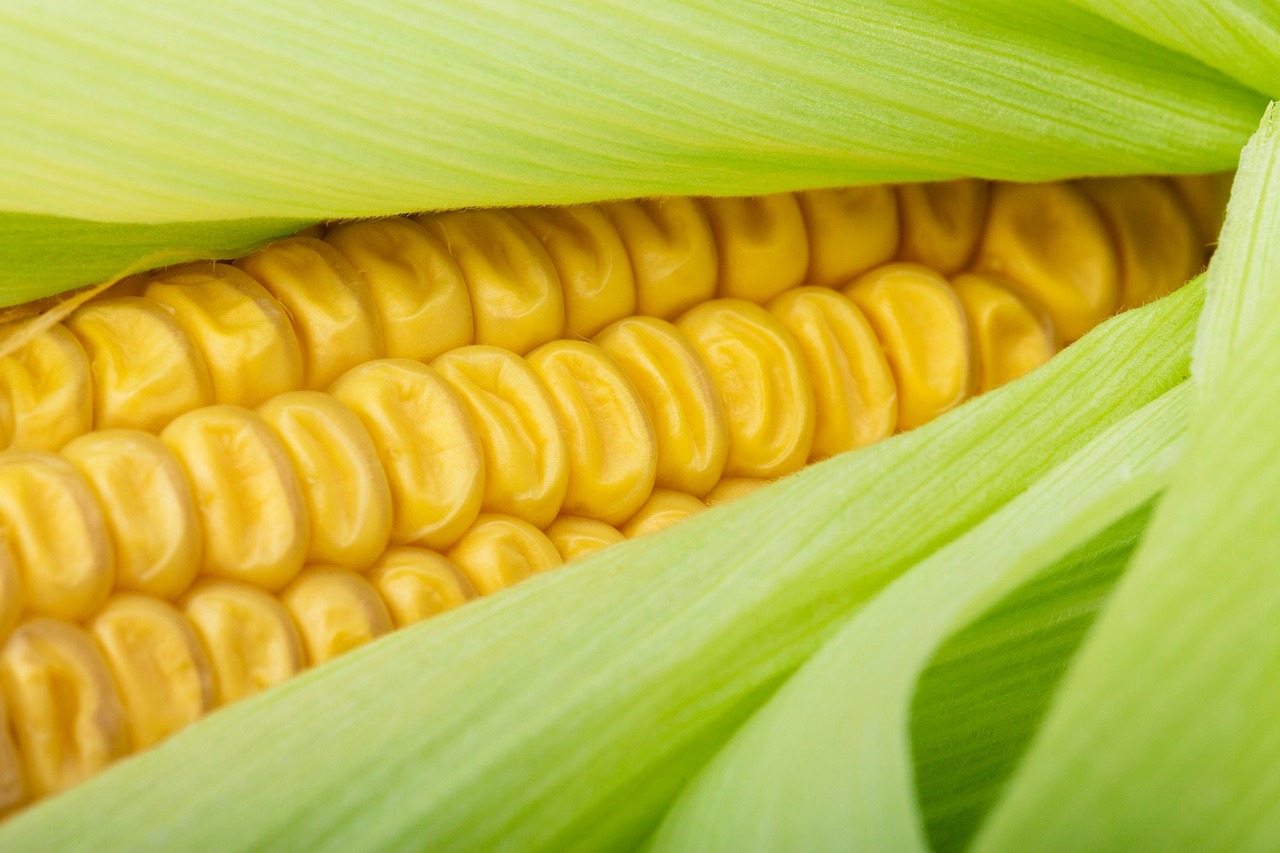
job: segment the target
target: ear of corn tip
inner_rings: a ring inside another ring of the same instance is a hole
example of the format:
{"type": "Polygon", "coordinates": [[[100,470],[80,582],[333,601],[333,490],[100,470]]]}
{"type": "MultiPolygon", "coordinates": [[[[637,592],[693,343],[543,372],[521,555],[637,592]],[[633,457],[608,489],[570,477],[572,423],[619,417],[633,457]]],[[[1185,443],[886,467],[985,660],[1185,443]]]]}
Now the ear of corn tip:
{"type": "Polygon", "coordinates": [[[342,224],[279,242],[233,263],[197,263],[132,278],[0,362],[0,510],[8,545],[0,551],[0,682],[16,742],[0,741],[0,810],[66,788],[133,750],[147,748],[215,707],[253,694],[370,640],[626,539],[650,534],[819,460],[927,422],[972,396],[1022,376],[1114,311],[1156,298],[1194,274],[1221,201],[1212,180],[1132,178],[1028,186],[978,182],[824,190],[753,198],[644,200],[555,209],[457,212],[342,224]]]}

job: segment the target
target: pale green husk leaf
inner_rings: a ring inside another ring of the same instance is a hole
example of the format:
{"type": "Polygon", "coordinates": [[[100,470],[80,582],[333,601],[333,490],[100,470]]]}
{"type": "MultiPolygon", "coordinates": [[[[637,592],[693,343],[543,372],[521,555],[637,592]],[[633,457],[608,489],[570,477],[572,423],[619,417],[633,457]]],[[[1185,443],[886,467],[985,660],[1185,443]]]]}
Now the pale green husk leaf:
{"type": "MultiPolygon", "coordinates": [[[[327,219],[465,206],[557,203],[666,194],[742,194],[864,182],[973,176],[1024,180],[1085,174],[1201,172],[1230,168],[1265,100],[1219,72],[1077,8],[1048,0],[877,0],[739,5],[661,0],[646,3],[368,2],[315,4],[296,0],[183,5],[124,0],[17,0],[0,8],[0,211],[52,217],[51,229],[76,229],[67,219],[114,223],[118,239],[140,251],[179,245],[218,254],[228,243],[177,223],[222,222],[257,240],[280,234],[277,225],[247,226],[245,219],[327,219]]],[[[86,283],[118,271],[73,242],[52,265],[35,254],[0,268],[0,300],[8,303],[86,283]]],[[[0,232],[0,259],[20,255],[22,235],[0,232]]]]}
{"type": "Polygon", "coordinates": [[[1073,0],[1077,4],[1157,43],[1192,56],[1272,98],[1280,98],[1280,6],[1272,0],[1073,0]]]}

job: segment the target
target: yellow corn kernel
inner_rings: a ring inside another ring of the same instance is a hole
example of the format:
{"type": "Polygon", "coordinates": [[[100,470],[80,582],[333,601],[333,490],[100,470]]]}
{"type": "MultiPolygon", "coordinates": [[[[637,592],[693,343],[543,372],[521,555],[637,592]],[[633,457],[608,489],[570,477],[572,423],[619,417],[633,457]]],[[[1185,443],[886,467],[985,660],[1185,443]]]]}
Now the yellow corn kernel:
{"type": "Polygon", "coordinates": [[[471,583],[454,563],[439,553],[425,549],[404,546],[389,548],[368,573],[367,578],[382,598],[397,627],[403,627],[456,608],[476,598],[478,594],[471,583]]]}
{"type": "Polygon", "coordinates": [[[995,276],[982,274],[964,274],[954,279],[953,286],[969,320],[971,334],[978,358],[975,366],[977,374],[976,393],[985,393],[1022,376],[1044,363],[1057,352],[1057,344],[1052,323],[1047,316],[995,276]]]}
{"type": "Polygon", "coordinates": [[[639,394],[655,432],[657,456],[655,486],[696,495],[706,494],[721,477],[729,449],[728,428],[722,402],[707,366],[682,333],[671,323],[654,318],[634,317],[616,322],[596,336],[594,343],[611,356],[639,394]]]}
{"type": "Polygon", "coordinates": [[[720,299],[702,304],[682,316],[676,324],[707,364],[720,394],[727,417],[729,450],[724,471],[726,476],[773,478],[799,470],[810,454],[815,428],[815,400],[807,369],[796,342],[781,324],[762,307],[742,300],[720,299]]]}
{"type": "Polygon", "coordinates": [[[667,489],[655,489],[646,503],[621,529],[621,533],[629,540],[658,532],[695,515],[707,509],[707,504],[692,495],[667,489]]]}
{"type": "Polygon", "coordinates": [[[105,299],[92,301],[78,309],[65,323],[87,351],[92,378],[93,418],[96,429],[126,428],[157,432],[181,413],[215,402],[212,382],[206,362],[169,311],[153,301],[137,296],[115,296],[105,299]]]}
{"type": "Polygon", "coordinates": [[[67,622],[38,618],[20,625],[0,651],[0,683],[9,709],[16,742],[23,761],[28,788],[35,798],[65,790],[91,777],[129,752],[130,744],[125,713],[104,659],[84,630],[67,622]]]}
{"type": "Polygon", "coordinates": [[[481,439],[464,403],[451,384],[430,367],[404,359],[374,361],[352,369],[331,386],[330,393],[357,415],[375,445],[391,492],[393,511],[391,541],[396,544],[422,544],[437,550],[448,547],[472,524],[480,510],[486,479],[481,439]]]}
{"type": "Polygon", "coordinates": [[[1076,184],[1100,212],[1116,248],[1121,284],[1120,308],[1124,310],[1142,305],[1171,293],[1196,274],[1203,265],[1203,251],[1190,218],[1175,189],[1163,180],[1147,177],[1085,179],[1076,184]]]}
{"type": "Polygon", "coordinates": [[[29,612],[74,622],[86,618],[107,599],[114,580],[112,550],[103,516],[88,482],[70,462],[45,451],[20,451],[0,455],[0,521],[21,580],[25,605],[29,612]]]}
{"type": "Polygon", "coordinates": [[[88,358],[82,346],[64,326],[56,325],[44,331],[13,353],[0,358],[0,449],[58,450],[67,441],[91,429],[93,422],[93,405],[88,358]]]}
{"type": "Polygon", "coordinates": [[[556,268],[542,245],[513,214],[503,209],[455,212],[419,217],[418,221],[442,241],[457,262],[469,290],[474,318],[476,344],[500,346],[521,355],[541,344],[561,337],[565,327],[565,303],[556,268]]]}
{"type": "Polygon", "coordinates": [[[990,191],[990,183],[980,180],[959,180],[947,182],[898,185],[897,196],[901,227],[901,241],[898,251],[899,260],[927,265],[944,276],[951,276],[964,269],[976,249],[985,224],[990,191]]]}
{"type": "Polygon", "coordinates": [[[206,651],[213,672],[216,703],[223,705],[246,698],[294,676],[304,668],[304,653],[297,629],[289,613],[275,597],[255,587],[231,581],[201,580],[180,600],[179,606],[187,620],[192,624],[206,651]]]}
{"type": "Polygon", "coordinates": [[[297,624],[310,664],[319,665],[366,643],[393,629],[391,618],[376,590],[361,576],[345,569],[330,567],[308,567],[280,593],[280,599],[297,624]]]}
{"type": "Polygon", "coordinates": [[[303,362],[297,338],[282,308],[259,283],[229,264],[189,264],[158,275],[146,288],[145,296],[168,309],[200,353],[209,370],[216,403],[252,407],[274,395],[303,386],[303,362]]]}
{"type": "Polygon", "coordinates": [[[657,461],[656,436],[639,395],[615,362],[601,348],[586,343],[562,340],[543,345],[528,356],[528,363],[546,384],[562,424],[568,450],[568,480],[562,508],[565,513],[599,519],[611,524],[619,524],[635,513],[647,498],[654,485],[657,461]]]}
{"type": "Polygon", "coordinates": [[[1216,244],[1222,226],[1234,176],[1231,172],[1202,175],[1176,175],[1169,179],[1181,197],[1189,214],[1197,236],[1198,245],[1203,248],[1216,244]]]}
{"type": "Polygon", "coordinates": [[[1002,275],[1046,309],[1065,343],[1073,342],[1117,310],[1120,297],[1119,271],[1113,247],[1099,213],[1076,187],[1063,183],[1043,184],[996,184],[992,189],[989,218],[975,263],[976,270],[1002,275]]]}
{"type": "Polygon", "coordinates": [[[750,478],[725,478],[705,496],[704,501],[709,507],[738,500],[770,484],[773,480],[750,478]]]}
{"type": "Polygon", "coordinates": [[[544,533],[522,519],[494,514],[483,514],[446,555],[466,576],[480,595],[489,595],[514,585],[538,573],[562,565],[563,561],[558,551],[544,533]]]}
{"type": "Polygon", "coordinates": [[[865,314],[883,345],[898,386],[898,429],[909,430],[922,425],[963,402],[972,392],[975,374],[968,322],[960,301],[946,281],[933,271],[920,265],[899,263],[884,266],[865,274],[844,291],[865,314]]]}
{"type": "Polygon", "coordinates": [[[270,591],[279,590],[301,570],[309,539],[309,524],[301,491],[287,454],[273,430],[255,412],[235,406],[221,405],[195,410],[176,419],[160,435],[180,461],[191,482],[204,544],[202,574],[248,582],[270,591]]]}
{"type": "Polygon", "coordinates": [[[808,237],[799,203],[793,193],[740,198],[706,198],[702,200],[714,236],[718,257],[718,296],[744,299],[762,304],[786,290],[801,285],[808,271],[809,259],[808,237]]]}
{"type": "Polygon", "coordinates": [[[551,523],[563,503],[569,476],[568,452],[562,426],[547,386],[526,361],[508,349],[477,345],[456,349],[436,359],[431,366],[456,390],[476,426],[484,457],[484,496],[481,511],[517,516],[541,528],[551,523]]]}
{"type": "MultiPolygon", "coordinates": [[[[24,594],[22,588],[22,579],[7,537],[0,540],[0,643],[4,640],[19,622],[24,610],[24,594]]],[[[3,772],[0,772],[0,815],[4,809],[3,782],[3,772]]],[[[0,767],[4,763],[0,756],[0,767]]]]}
{"type": "Polygon", "coordinates": [[[213,707],[213,676],[206,654],[190,624],[172,605],[148,596],[131,593],[114,595],[88,624],[88,630],[99,646],[113,675],[127,714],[133,750],[145,749],[198,719],[213,707]]]}
{"type": "Polygon", "coordinates": [[[167,599],[175,598],[191,584],[199,569],[202,552],[201,533],[191,489],[185,471],[168,447],[155,436],[136,430],[101,430],[81,436],[64,447],[61,455],[77,467],[90,486],[103,515],[110,540],[114,548],[116,585],[121,589],[132,590],[167,599]]]}
{"type": "Polygon", "coordinates": [[[235,266],[250,275],[280,303],[293,325],[303,360],[303,387],[322,391],[352,366],[384,356],[386,347],[380,319],[368,287],[342,255],[330,245],[316,238],[294,237],[271,245],[236,261],[235,266]]]}
{"type": "Polygon", "coordinates": [[[637,311],[643,315],[673,320],[688,309],[715,296],[718,276],[714,238],[704,210],[690,197],[615,202],[601,205],[601,209],[618,230],[633,265],[637,295],[637,311]]]}
{"type": "Polygon", "coordinates": [[[461,271],[442,243],[418,223],[402,216],[385,219],[348,223],[330,229],[323,240],[339,251],[363,279],[372,297],[383,331],[386,357],[427,361],[450,349],[472,343],[474,339],[474,323],[471,302],[461,271]]]}
{"type": "Polygon", "coordinates": [[[820,287],[801,287],[784,294],[769,303],[768,309],[795,339],[805,362],[814,392],[816,410],[814,439],[809,459],[815,461],[875,442],[892,434],[897,422],[898,407],[897,388],[883,349],[867,319],[852,301],[839,292],[820,287]]]}
{"type": "Polygon", "coordinates": [[[579,205],[561,208],[523,208],[512,211],[543,245],[554,265],[562,286],[566,317],[565,336],[588,339],[611,323],[636,313],[636,286],[631,262],[617,230],[597,206],[579,205]]]}
{"type": "Polygon", "coordinates": [[[566,563],[586,557],[602,548],[625,540],[624,536],[617,528],[597,519],[578,516],[561,515],[544,531],[566,563]]]}
{"type": "Polygon", "coordinates": [[[8,712],[3,696],[3,690],[0,688],[0,820],[12,810],[23,804],[27,795],[21,759],[12,738],[8,712]]]}
{"type": "Polygon", "coordinates": [[[876,186],[813,190],[797,194],[809,239],[810,253],[807,283],[820,286],[841,287],[863,272],[892,260],[898,249],[900,234],[896,195],[892,186],[876,186]]]}
{"type": "Polygon", "coordinates": [[[302,492],[310,527],[310,539],[306,555],[308,564],[329,564],[359,571],[369,567],[386,548],[391,534],[393,511],[391,491],[374,444],[357,416],[334,397],[314,391],[297,391],[280,395],[259,406],[258,413],[276,432],[289,456],[300,483],[306,485],[302,492]]]}

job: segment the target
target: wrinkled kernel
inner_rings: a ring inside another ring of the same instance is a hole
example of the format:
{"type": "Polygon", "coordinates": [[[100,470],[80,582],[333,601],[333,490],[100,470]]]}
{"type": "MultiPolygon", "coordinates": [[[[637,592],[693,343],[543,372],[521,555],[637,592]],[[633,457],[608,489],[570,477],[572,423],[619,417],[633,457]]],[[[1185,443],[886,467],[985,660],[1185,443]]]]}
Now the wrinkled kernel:
{"type": "Polygon", "coordinates": [[[278,302],[259,284],[243,272],[227,264],[200,263],[179,267],[157,275],[145,292],[145,296],[167,308],[200,353],[209,370],[216,403],[251,407],[277,394],[303,386],[303,364],[297,336],[278,302]]]}
{"type": "Polygon", "coordinates": [[[621,529],[621,533],[629,540],[658,532],[698,514],[707,509],[707,504],[692,495],[667,489],[655,489],[646,503],[621,529]]]}
{"type": "Polygon", "coordinates": [[[714,296],[718,280],[717,259],[713,235],[704,210],[690,197],[613,202],[599,206],[618,230],[633,265],[637,295],[638,314],[672,320],[690,308],[714,296]]]}
{"type": "Polygon", "coordinates": [[[597,519],[566,515],[561,515],[544,531],[566,563],[589,556],[602,548],[625,540],[623,534],[613,526],[597,519]]]}
{"type": "Polygon", "coordinates": [[[89,623],[88,628],[103,654],[113,675],[126,711],[134,751],[145,749],[194,722],[213,707],[213,676],[206,654],[191,626],[172,605],[145,595],[123,593],[112,597],[89,623]]]}
{"type": "Polygon", "coordinates": [[[328,564],[363,571],[385,550],[391,534],[393,511],[391,491],[375,446],[358,417],[338,400],[320,392],[300,391],[279,395],[258,408],[258,414],[276,431],[304,488],[302,494],[310,524],[310,538],[305,561],[310,564],[328,564]]]}
{"type": "Polygon", "coordinates": [[[990,189],[989,183],[981,180],[967,179],[945,182],[897,185],[898,210],[900,215],[901,240],[897,255],[900,260],[925,265],[946,276],[960,272],[974,254],[985,225],[990,189]]]}
{"type": "Polygon", "coordinates": [[[794,194],[782,193],[772,195],[732,198],[707,198],[702,200],[714,237],[719,260],[717,295],[762,303],[803,282],[808,270],[809,258],[809,241],[799,204],[794,194]]]}
{"type": "Polygon", "coordinates": [[[173,421],[160,436],[178,458],[190,479],[204,544],[202,574],[248,582],[270,591],[279,590],[300,571],[309,542],[309,524],[299,485],[283,445],[272,430],[256,413],[236,406],[213,406],[188,413],[173,421]]]}
{"type": "Polygon", "coordinates": [[[511,212],[502,210],[470,210],[418,217],[418,221],[441,240],[458,263],[469,291],[474,315],[476,344],[500,346],[521,355],[541,344],[561,337],[565,327],[565,304],[556,268],[542,245],[511,212]]]}
{"type": "Polygon", "coordinates": [[[809,459],[815,461],[876,442],[892,434],[897,422],[898,406],[897,387],[883,349],[867,319],[852,301],[839,292],[819,287],[801,287],[782,295],[768,305],[769,310],[796,340],[806,365],[814,392],[816,410],[814,439],[809,459]]]}
{"type": "Polygon", "coordinates": [[[113,553],[103,517],[91,488],[79,471],[65,459],[42,451],[22,451],[0,455],[0,521],[22,582],[24,603],[30,612],[74,622],[81,621],[98,608],[109,595],[114,581],[113,553]]]}
{"type": "Polygon", "coordinates": [[[960,301],[946,281],[928,268],[912,264],[890,264],[865,274],[844,291],[865,314],[883,345],[898,386],[898,429],[907,431],[922,425],[963,402],[972,392],[974,377],[972,347],[967,319],[960,301]]]}
{"type": "Polygon", "coordinates": [[[323,241],[307,237],[296,237],[274,243],[235,262],[235,266],[253,277],[282,305],[295,330],[303,359],[303,387],[318,390],[326,388],[350,367],[384,356],[386,347],[381,322],[369,288],[341,253],[323,241]]]}
{"type": "Polygon", "coordinates": [[[1200,249],[1216,244],[1225,216],[1226,208],[1234,176],[1233,172],[1199,175],[1175,175],[1168,179],[1176,189],[1191,217],[1200,249]]]}
{"type": "Polygon", "coordinates": [[[811,190],[797,194],[809,238],[810,256],[807,284],[841,288],[859,274],[893,259],[899,244],[899,224],[896,193],[891,185],[877,185],[860,187],[811,190]]]}
{"type": "Polygon", "coordinates": [[[562,423],[568,451],[568,481],[562,509],[566,514],[588,516],[616,525],[633,515],[645,501],[653,487],[657,461],[656,437],[641,398],[616,363],[599,347],[576,341],[557,341],[542,346],[528,356],[528,363],[546,384],[562,423]]]}
{"type": "Polygon", "coordinates": [[[308,567],[280,594],[281,601],[297,623],[310,664],[318,665],[358,647],[393,629],[391,618],[376,590],[363,577],[348,570],[330,567],[308,567]]]}
{"type": "Polygon", "coordinates": [[[988,223],[974,266],[977,271],[1002,275],[1045,308],[1065,343],[1073,342],[1113,313],[1120,303],[1119,269],[1109,235],[1099,213],[1076,187],[1061,183],[1046,184],[997,184],[993,187],[988,223]]]}
{"type": "Polygon", "coordinates": [[[815,404],[813,390],[799,347],[784,327],[764,308],[742,300],[720,299],[698,306],[680,318],[677,325],[705,361],[720,392],[728,424],[729,450],[724,472],[728,476],[772,478],[799,470],[804,464],[811,450],[815,427],[815,404]]]}
{"type": "Polygon", "coordinates": [[[467,577],[480,595],[489,595],[514,585],[536,574],[562,565],[563,561],[558,551],[545,534],[524,520],[496,514],[482,514],[476,522],[446,555],[467,577]]]}
{"type": "Polygon", "coordinates": [[[93,406],[88,358],[82,346],[64,326],[55,325],[41,333],[13,353],[0,358],[0,449],[58,450],[67,440],[91,430],[93,422],[93,406]]]}
{"type": "Polygon", "coordinates": [[[1203,251],[1190,218],[1172,185],[1160,179],[1147,177],[1084,179],[1076,184],[1102,215],[1117,251],[1121,288],[1120,309],[1124,310],[1140,306],[1173,292],[1198,272],[1203,266],[1203,251]]]}
{"type": "Polygon", "coordinates": [[[705,496],[704,501],[709,507],[738,500],[774,482],[774,480],[750,478],[725,478],[705,496]]]}
{"type": "Polygon", "coordinates": [[[478,594],[471,583],[456,565],[443,555],[426,549],[405,546],[389,548],[368,573],[367,578],[382,598],[397,627],[403,627],[456,608],[476,598],[478,594]]]}
{"type": "Polygon", "coordinates": [[[74,624],[39,617],[21,625],[0,651],[0,683],[10,712],[13,731],[23,761],[27,785],[35,798],[62,791],[94,776],[130,751],[130,741],[124,709],[103,657],[87,634],[74,624]]]}
{"type": "Polygon", "coordinates": [[[557,208],[523,208],[512,211],[542,244],[554,264],[562,287],[566,317],[565,336],[589,338],[611,323],[636,313],[636,287],[632,265],[618,231],[596,205],[577,205],[557,208]]]}
{"type": "Polygon", "coordinates": [[[596,336],[594,343],[610,355],[639,394],[655,432],[657,456],[655,485],[695,495],[705,494],[721,477],[729,449],[728,430],[724,408],[707,366],[682,333],[671,323],[654,318],[630,317],[615,323],[596,336]]]}
{"type": "Polygon", "coordinates": [[[517,516],[541,528],[548,524],[559,511],[564,499],[569,477],[569,461],[565,435],[548,388],[526,361],[511,351],[496,347],[476,345],[455,350],[435,360],[431,366],[453,387],[465,405],[476,427],[484,456],[484,496],[481,511],[517,516]]]}
{"type": "Polygon", "coordinates": [[[384,219],[348,223],[331,229],[323,240],[339,251],[363,279],[373,300],[383,331],[386,357],[427,361],[455,347],[467,345],[474,341],[474,323],[470,297],[461,271],[442,243],[418,223],[402,216],[384,219]]]}
{"type": "Polygon", "coordinates": [[[479,435],[462,399],[449,383],[430,367],[406,359],[373,361],[350,370],[330,388],[330,393],[357,415],[374,443],[392,495],[393,516],[391,540],[394,544],[422,544],[438,550],[448,547],[471,525],[480,510],[486,479],[483,451],[479,435]]]}
{"type": "Polygon", "coordinates": [[[255,587],[231,581],[201,580],[178,602],[183,614],[193,626],[207,653],[214,677],[216,704],[224,705],[246,698],[294,676],[304,668],[303,647],[291,616],[275,597],[255,587]]]}
{"type": "Polygon", "coordinates": [[[8,712],[3,697],[3,691],[0,689],[0,818],[24,803],[27,798],[27,794],[21,759],[12,738],[8,712]]]}
{"type": "Polygon", "coordinates": [[[86,350],[92,377],[93,413],[95,429],[126,428],[157,432],[183,412],[214,403],[213,383],[205,360],[167,309],[140,296],[120,296],[86,303],[64,322],[86,350]]]}
{"type": "Polygon", "coordinates": [[[169,599],[174,598],[191,584],[199,569],[202,552],[201,532],[188,477],[172,451],[157,437],[137,430],[103,430],[81,436],[63,448],[62,455],[78,468],[88,482],[102,510],[106,528],[114,548],[117,587],[169,599]]]}
{"type": "Polygon", "coordinates": [[[985,393],[1022,376],[1048,361],[1058,350],[1052,323],[1046,315],[994,276],[978,274],[964,274],[953,280],[953,286],[969,320],[971,333],[977,352],[977,393],[985,393]]]}

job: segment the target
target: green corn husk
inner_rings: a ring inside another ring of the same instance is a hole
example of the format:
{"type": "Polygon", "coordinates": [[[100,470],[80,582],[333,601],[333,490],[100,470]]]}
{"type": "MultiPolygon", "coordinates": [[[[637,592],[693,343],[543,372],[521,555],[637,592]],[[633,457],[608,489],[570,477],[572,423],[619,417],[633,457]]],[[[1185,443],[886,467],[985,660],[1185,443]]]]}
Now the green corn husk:
{"type": "MultiPolygon", "coordinates": [[[[560,203],[663,194],[743,194],[854,183],[973,176],[1027,180],[1085,174],[1205,172],[1231,168],[1266,99],[1229,77],[1057,0],[865,0],[856,4],[755,4],[747,14],[733,5],[666,0],[581,4],[437,3],[421,5],[375,0],[350,5],[241,0],[189,9],[132,0],[17,0],[0,12],[0,211],[55,218],[23,222],[23,234],[4,233],[0,245],[25,245],[36,226],[55,238],[95,229],[144,258],[162,250],[161,263],[237,250],[290,230],[282,223],[245,220],[355,217],[464,206],[560,203]],[[210,234],[201,223],[222,221],[210,234]]],[[[11,304],[116,274],[127,264],[71,239],[56,263],[0,248],[0,302],[11,304]]]]}
{"type": "MultiPolygon", "coordinates": [[[[1195,360],[1206,400],[1241,406],[1245,424],[1226,424],[1185,380],[1203,291],[1195,284],[1158,304],[1105,324],[1041,371],[907,436],[825,463],[736,504],[390,637],[203,722],[144,755],[0,825],[0,849],[600,849],[686,840],[760,845],[774,835],[805,849],[860,840],[919,847],[946,834],[926,827],[965,796],[962,769],[912,753],[913,718],[942,738],[956,710],[913,706],[913,689],[954,636],[1053,571],[1068,577],[1056,608],[1123,563],[1143,529],[1137,562],[1080,648],[1060,643],[1058,670],[1013,662],[1041,684],[1000,718],[1018,720],[1017,736],[979,780],[985,803],[968,807],[964,838],[989,814],[979,843],[1014,847],[1046,828],[1105,814],[1091,840],[1268,841],[1270,810],[1196,798],[1197,772],[1217,785],[1244,785],[1251,764],[1199,761],[1215,741],[1262,737],[1255,757],[1278,759],[1261,733],[1266,690],[1176,670],[1155,630],[1187,607],[1240,606],[1245,583],[1214,596],[1216,574],[1178,571],[1122,655],[1091,652],[1144,607],[1157,569],[1189,552],[1200,571],[1242,559],[1256,614],[1271,602],[1258,562],[1270,547],[1256,513],[1280,488],[1254,450],[1233,448],[1195,464],[1211,425],[1249,445],[1266,416],[1267,353],[1243,321],[1206,319],[1204,327],[1246,331],[1202,334],[1195,360]],[[1143,718],[1148,738],[1129,751],[1099,745],[1137,725],[1090,717],[1090,740],[1060,735],[1105,680],[1148,665],[1160,661],[1148,689],[1249,711],[1240,732],[1157,707],[1143,718]],[[1189,725],[1204,724],[1160,792],[1189,807],[1170,830],[1142,800],[1097,801],[1051,773],[1059,757],[1098,774],[1097,751],[1115,750],[1125,781],[1161,771],[1160,748],[1189,725]],[[768,828],[757,820],[799,797],[767,776],[725,776],[723,768],[795,749],[796,739],[857,746],[858,761],[832,770],[840,780],[874,779],[815,798],[768,828]],[[826,668],[847,681],[842,661],[879,679],[839,685],[867,729],[841,715],[819,728],[762,735],[781,714],[822,716],[833,696],[801,700],[826,668]],[[1195,545],[1203,524],[1217,521],[1239,541],[1195,545]],[[1212,831],[1217,808],[1232,816],[1231,836],[1196,835],[1191,824],[1212,831]],[[858,647],[859,636],[907,638],[901,647],[858,647]],[[923,815],[916,770],[937,782],[923,815]],[[1066,655],[1086,674],[1070,673],[1049,702],[1066,655]],[[1186,418],[1200,425],[1181,463],[1186,418]]],[[[196,11],[128,1],[20,3],[0,9],[0,260],[0,301],[17,302],[158,261],[237,252],[308,220],[470,205],[564,202],[667,193],[742,194],[853,182],[969,176],[1034,179],[1079,175],[1229,169],[1275,87],[1264,72],[1280,30],[1264,5],[1180,2],[1206,38],[1190,39],[1170,12],[1136,22],[1147,3],[1088,1],[1103,15],[1055,2],[912,0],[732,7],[708,3],[501,4],[225,4],[196,11]],[[52,264],[33,249],[73,235],[52,264]]],[[[1248,212],[1236,201],[1207,317],[1275,316],[1254,280],[1272,263],[1248,212]]],[[[1219,671],[1246,660],[1248,642],[1208,624],[1219,671]]],[[[1243,195],[1275,209],[1254,175],[1257,160],[1242,168],[1243,195]]],[[[991,656],[976,656],[950,673],[975,686],[991,656]]]]}

